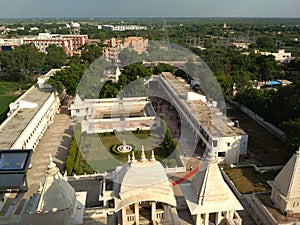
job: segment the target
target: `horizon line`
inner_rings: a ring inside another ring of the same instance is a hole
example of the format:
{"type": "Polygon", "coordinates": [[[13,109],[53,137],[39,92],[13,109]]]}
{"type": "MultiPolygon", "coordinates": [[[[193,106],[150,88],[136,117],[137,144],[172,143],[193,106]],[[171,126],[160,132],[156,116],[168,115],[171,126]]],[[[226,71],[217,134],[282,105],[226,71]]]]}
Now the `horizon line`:
{"type": "Polygon", "coordinates": [[[69,16],[65,16],[35,17],[1,17],[0,15],[0,20],[16,20],[20,19],[24,20],[45,19],[52,19],[56,20],[59,19],[87,19],[91,20],[98,19],[167,19],[165,18],[172,19],[300,19],[300,16],[296,17],[290,16],[292,17],[286,16],[277,16],[279,17],[271,16],[190,16],[192,17],[184,16],[145,16],[127,17],[129,16],[111,17],[106,16],[98,17],[87,17],[85,16],[81,17],[75,16],[73,17],[69,16]]]}

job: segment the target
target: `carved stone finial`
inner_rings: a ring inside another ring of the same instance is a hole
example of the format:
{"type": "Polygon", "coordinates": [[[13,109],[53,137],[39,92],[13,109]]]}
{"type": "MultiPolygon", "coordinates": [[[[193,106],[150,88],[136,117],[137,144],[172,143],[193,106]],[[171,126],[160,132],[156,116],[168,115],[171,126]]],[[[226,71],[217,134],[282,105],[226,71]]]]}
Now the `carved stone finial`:
{"type": "Polygon", "coordinates": [[[151,159],[149,160],[153,161],[156,161],[154,153],[154,150],[152,150],[151,159]]]}
{"type": "Polygon", "coordinates": [[[49,154],[49,164],[47,170],[47,174],[52,175],[53,175],[57,174],[59,170],[56,166],[56,165],[53,161],[51,154],[49,154]]]}
{"type": "Polygon", "coordinates": [[[144,146],[142,146],[142,150],[141,159],[140,161],[145,162],[147,160],[145,154],[144,146]]]}
{"type": "Polygon", "coordinates": [[[135,156],[133,151],[132,153],[132,157],[131,161],[132,163],[136,162],[135,156]]]}
{"type": "Polygon", "coordinates": [[[127,163],[130,163],[131,162],[130,155],[129,153],[128,155],[128,159],[127,163]]]}

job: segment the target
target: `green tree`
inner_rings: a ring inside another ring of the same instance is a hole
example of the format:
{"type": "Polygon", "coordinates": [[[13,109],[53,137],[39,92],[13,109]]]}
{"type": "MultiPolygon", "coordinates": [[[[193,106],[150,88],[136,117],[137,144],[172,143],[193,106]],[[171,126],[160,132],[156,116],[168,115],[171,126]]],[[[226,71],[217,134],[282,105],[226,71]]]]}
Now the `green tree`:
{"type": "Polygon", "coordinates": [[[293,149],[291,150],[297,150],[300,146],[300,117],[294,120],[291,120],[287,122],[283,122],[281,125],[281,127],[285,133],[286,135],[289,146],[293,149]]]}
{"type": "Polygon", "coordinates": [[[60,68],[66,64],[68,55],[65,53],[63,48],[54,44],[52,44],[48,46],[46,50],[47,52],[45,59],[45,67],[49,69],[54,68],[60,68]]]}
{"type": "Polygon", "coordinates": [[[113,98],[117,97],[118,93],[119,95],[119,90],[118,86],[114,85],[113,85],[111,81],[107,81],[101,90],[100,95],[99,93],[99,98],[113,98]]]}
{"type": "Polygon", "coordinates": [[[235,70],[234,72],[233,70],[232,77],[238,91],[242,91],[251,87],[250,81],[251,77],[251,73],[246,71],[241,70],[235,70]]]}
{"type": "Polygon", "coordinates": [[[222,74],[218,73],[220,74],[216,74],[216,77],[219,83],[219,84],[221,87],[223,94],[227,96],[231,95],[232,92],[233,82],[234,84],[233,79],[230,75],[228,75],[221,73],[222,74]]]}
{"type": "Polygon", "coordinates": [[[87,45],[86,43],[83,47],[81,55],[81,59],[85,62],[89,64],[91,64],[92,63],[102,55],[102,51],[101,47],[95,44],[87,45]]]}
{"type": "Polygon", "coordinates": [[[34,72],[38,70],[43,65],[44,61],[44,54],[39,52],[37,48],[32,44],[26,44],[16,47],[14,50],[5,52],[2,54],[1,61],[2,69],[15,80],[28,80],[33,79],[34,72]]]}
{"type": "Polygon", "coordinates": [[[121,51],[119,55],[119,59],[120,59],[122,64],[126,66],[127,65],[134,63],[136,63],[140,62],[144,59],[143,56],[136,51],[131,49],[125,48],[125,49],[121,51]]]}
{"type": "Polygon", "coordinates": [[[204,47],[207,48],[213,48],[213,44],[212,39],[205,39],[204,43],[204,47]]]}
{"type": "Polygon", "coordinates": [[[263,55],[251,54],[252,63],[251,72],[253,72],[257,79],[257,80],[262,81],[266,81],[274,79],[278,74],[280,69],[276,61],[275,62],[275,57],[271,55],[267,56],[263,55]]]}
{"type": "Polygon", "coordinates": [[[161,119],[163,130],[161,131],[165,132],[165,135],[163,140],[161,144],[161,148],[162,148],[164,154],[163,157],[166,158],[170,156],[176,149],[177,147],[177,143],[175,139],[174,140],[170,129],[167,125],[166,121],[165,120],[165,116],[163,115],[162,114],[161,119]]]}
{"type": "Polygon", "coordinates": [[[174,71],[174,70],[173,66],[169,65],[170,64],[159,63],[153,70],[153,74],[156,74],[157,75],[163,72],[169,72],[173,73],[174,71]]]}
{"type": "Polygon", "coordinates": [[[72,65],[63,69],[59,71],[53,76],[49,79],[49,83],[54,87],[58,89],[57,90],[60,94],[64,89],[68,95],[70,95],[74,96],[79,82],[87,67],[83,64],[75,64],[77,65],[72,65]]]}
{"type": "Polygon", "coordinates": [[[131,82],[137,79],[151,76],[151,72],[145,67],[140,64],[141,63],[135,63],[137,64],[132,64],[125,67],[120,77],[119,76],[119,80],[118,85],[119,83],[120,87],[124,87],[131,82]]]}
{"type": "Polygon", "coordinates": [[[257,38],[256,43],[257,47],[262,49],[273,50],[275,47],[274,41],[271,36],[262,36],[257,38]]]}

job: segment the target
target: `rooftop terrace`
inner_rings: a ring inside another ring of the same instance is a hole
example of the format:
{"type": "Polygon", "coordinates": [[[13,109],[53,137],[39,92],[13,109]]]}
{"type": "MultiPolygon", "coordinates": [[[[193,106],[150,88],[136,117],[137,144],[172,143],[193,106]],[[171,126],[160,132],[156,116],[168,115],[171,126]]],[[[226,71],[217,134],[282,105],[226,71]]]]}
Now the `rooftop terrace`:
{"type": "Polygon", "coordinates": [[[0,149],[10,149],[13,144],[22,133],[23,131],[34,117],[36,113],[40,110],[44,103],[50,96],[52,92],[52,89],[45,89],[41,90],[34,86],[33,86],[24,94],[17,100],[14,102],[16,103],[21,100],[29,102],[36,103],[38,107],[32,108],[19,108],[9,117],[0,125],[0,149]]]}
{"type": "Polygon", "coordinates": [[[177,78],[172,74],[168,72],[164,72],[161,77],[165,79],[170,87],[172,88],[174,94],[178,99],[182,105],[186,107],[187,111],[191,113],[193,116],[201,125],[205,130],[215,136],[227,136],[229,137],[231,136],[242,135],[246,133],[242,129],[238,127],[233,125],[233,122],[222,113],[220,111],[218,108],[214,107],[209,103],[205,103],[200,100],[187,100],[187,94],[190,92],[194,92],[192,88],[181,78],[177,78]]]}

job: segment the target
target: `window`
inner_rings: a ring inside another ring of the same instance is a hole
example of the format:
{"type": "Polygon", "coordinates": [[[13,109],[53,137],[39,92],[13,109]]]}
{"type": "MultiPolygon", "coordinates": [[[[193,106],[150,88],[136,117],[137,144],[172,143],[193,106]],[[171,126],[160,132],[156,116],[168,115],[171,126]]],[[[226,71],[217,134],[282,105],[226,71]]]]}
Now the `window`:
{"type": "Polygon", "coordinates": [[[225,157],[226,156],[226,152],[218,152],[218,157],[225,157]]]}
{"type": "Polygon", "coordinates": [[[213,147],[217,147],[218,141],[217,140],[213,140],[213,147]]]}
{"type": "Polygon", "coordinates": [[[76,113],[79,113],[81,111],[78,109],[76,109],[76,113]]]}
{"type": "Polygon", "coordinates": [[[230,143],[228,141],[227,144],[228,148],[230,145],[230,143]]]}

